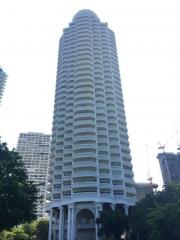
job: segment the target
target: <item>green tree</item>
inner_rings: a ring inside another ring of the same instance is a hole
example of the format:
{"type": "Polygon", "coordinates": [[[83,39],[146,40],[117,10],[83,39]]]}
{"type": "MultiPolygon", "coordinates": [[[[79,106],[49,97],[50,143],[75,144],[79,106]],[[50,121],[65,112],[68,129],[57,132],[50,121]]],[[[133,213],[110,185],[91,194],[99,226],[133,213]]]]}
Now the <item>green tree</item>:
{"type": "Polygon", "coordinates": [[[10,231],[7,231],[5,230],[0,233],[0,239],[3,240],[30,240],[29,236],[27,236],[29,235],[25,233],[22,227],[23,226],[19,226],[14,228],[10,231]]]}
{"type": "Polygon", "coordinates": [[[22,224],[12,228],[9,230],[4,230],[0,232],[0,240],[47,240],[48,238],[48,220],[46,219],[39,219],[41,220],[36,220],[32,221],[29,223],[22,224]]]}
{"type": "Polygon", "coordinates": [[[117,206],[114,210],[109,206],[110,207],[106,207],[100,212],[100,216],[96,221],[99,227],[98,235],[103,239],[111,240],[109,239],[116,240],[120,240],[122,235],[126,233],[129,229],[129,219],[127,215],[125,213],[123,208],[118,208],[117,206]]]}
{"type": "Polygon", "coordinates": [[[26,223],[22,225],[22,228],[24,232],[25,233],[27,234],[29,238],[27,239],[29,240],[33,240],[35,239],[36,231],[36,227],[38,220],[36,220],[29,223],[26,223]]]}
{"type": "Polygon", "coordinates": [[[0,239],[3,240],[12,240],[13,236],[13,233],[9,231],[4,230],[0,232],[0,239]]]}
{"type": "Polygon", "coordinates": [[[3,229],[9,229],[12,227],[21,223],[35,219],[35,215],[36,203],[38,200],[38,192],[37,187],[34,183],[29,181],[21,158],[15,150],[10,151],[5,143],[0,144],[0,231],[3,229]]]}
{"type": "Polygon", "coordinates": [[[131,239],[134,240],[180,240],[180,184],[171,184],[166,186],[165,186],[163,190],[151,195],[147,195],[145,199],[144,199],[134,207],[131,217],[131,239]]]}
{"type": "Polygon", "coordinates": [[[150,230],[149,233],[150,237],[148,238],[155,240],[179,240],[180,238],[180,199],[179,201],[175,203],[167,204],[155,208],[148,214],[147,219],[147,224],[150,230]]]}
{"type": "Polygon", "coordinates": [[[132,209],[130,213],[130,217],[131,235],[131,239],[134,240],[147,240],[148,238],[148,232],[149,232],[146,220],[147,216],[147,212],[154,207],[155,207],[156,203],[155,205],[154,195],[152,194],[148,194],[145,199],[143,199],[134,207],[132,209]]]}
{"type": "Polygon", "coordinates": [[[14,228],[12,231],[12,240],[30,240],[28,234],[24,232],[24,230],[22,226],[21,226],[14,228]]]}
{"type": "Polygon", "coordinates": [[[36,240],[48,240],[48,220],[46,219],[42,219],[38,221],[36,227],[36,240]]]}

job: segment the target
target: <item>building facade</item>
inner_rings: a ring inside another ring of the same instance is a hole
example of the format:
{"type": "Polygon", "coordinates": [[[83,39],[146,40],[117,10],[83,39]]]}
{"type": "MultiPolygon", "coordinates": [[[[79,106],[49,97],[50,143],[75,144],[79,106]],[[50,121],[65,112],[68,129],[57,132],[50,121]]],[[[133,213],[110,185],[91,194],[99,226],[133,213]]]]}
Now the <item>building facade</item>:
{"type": "Polygon", "coordinates": [[[50,135],[45,134],[41,133],[34,133],[28,132],[30,133],[20,133],[17,146],[17,150],[20,155],[21,156],[27,170],[28,178],[31,182],[32,181],[37,184],[40,184],[39,189],[39,194],[42,198],[41,202],[37,204],[37,210],[36,214],[39,219],[45,215],[46,192],[47,178],[48,164],[49,160],[50,144],[50,139],[51,139],[50,135]]]}
{"type": "Polygon", "coordinates": [[[7,75],[3,70],[1,67],[0,65],[0,105],[1,103],[3,92],[5,85],[7,77],[7,75]]]}
{"type": "Polygon", "coordinates": [[[173,153],[172,153],[165,152],[158,154],[157,158],[159,159],[160,166],[163,180],[164,184],[175,183],[180,183],[180,153],[175,154],[173,153]]]}
{"type": "Polygon", "coordinates": [[[104,203],[123,205],[127,213],[128,207],[135,204],[136,197],[128,138],[122,91],[117,54],[115,38],[113,31],[108,28],[107,23],[102,23],[96,14],[89,10],[81,10],[74,17],[68,28],[65,28],[59,44],[59,52],[53,122],[52,138],[47,198],[50,202],[48,207],[50,212],[49,235],[49,240],[55,239],[58,240],[93,240],[97,239],[97,227],[95,220],[102,209],[104,203]]]}

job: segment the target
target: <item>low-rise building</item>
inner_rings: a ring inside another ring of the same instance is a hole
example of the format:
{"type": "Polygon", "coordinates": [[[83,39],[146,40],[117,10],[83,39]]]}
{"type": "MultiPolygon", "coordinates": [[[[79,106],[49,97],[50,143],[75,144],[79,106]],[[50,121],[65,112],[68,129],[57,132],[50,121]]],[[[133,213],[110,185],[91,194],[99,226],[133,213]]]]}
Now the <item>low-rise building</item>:
{"type": "Polygon", "coordinates": [[[135,187],[136,191],[137,202],[141,201],[147,194],[151,194],[152,193],[157,189],[158,185],[153,183],[149,183],[149,182],[147,183],[143,182],[141,183],[135,183],[135,187]]]}

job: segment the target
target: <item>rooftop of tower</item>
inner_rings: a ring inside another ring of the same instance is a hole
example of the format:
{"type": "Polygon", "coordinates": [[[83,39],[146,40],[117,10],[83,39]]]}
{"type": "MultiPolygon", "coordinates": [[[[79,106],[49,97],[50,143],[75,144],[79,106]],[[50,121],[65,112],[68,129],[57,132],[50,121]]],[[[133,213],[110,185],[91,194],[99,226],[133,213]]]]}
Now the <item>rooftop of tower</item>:
{"type": "Polygon", "coordinates": [[[77,18],[81,16],[93,16],[97,18],[98,19],[99,19],[97,15],[91,10],[87,9],[83,9],[79,11],[74,15],[73,20],[73,21],[77,18]]]}

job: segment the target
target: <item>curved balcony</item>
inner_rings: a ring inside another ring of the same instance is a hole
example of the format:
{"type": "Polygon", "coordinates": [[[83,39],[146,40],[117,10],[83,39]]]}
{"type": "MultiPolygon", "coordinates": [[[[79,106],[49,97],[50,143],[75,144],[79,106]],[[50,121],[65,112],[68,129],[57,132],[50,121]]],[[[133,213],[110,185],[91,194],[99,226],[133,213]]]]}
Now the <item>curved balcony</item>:
{"type": "Polygon", "coordinates": [[[126,161],[122,161],[123,166],[124,165],[132,168],[133,166],[131,162],[129,161],[130,162],[126,161]]]}
{"type": "Polygon", "coordinates": [[[81,141],[86,140],[94,140],[95,142],[96,138],[96,135],[88,135],[88,134],[85,136],[74,136],[74,141],[83,140],[81,141]]]}
{"type": "Polygon", "coordinates": [[[73,153],[73,158],[84,157],[94,157],[95,158],[96,157],[96,153],[87,152],[85,153],[73,153]]]}
{"type": "MultiPolygon", "coordinates": [[[[89,118],[85,116],[85,117],[80,118],[82,117],[78,118],[80,117],[75,117],[74,120],[74,126],[81,124],[95,124],[95,116],[92,116],[89,118]]],[[[91,105],[91,109],[87,109],[90,110],[92,110],[92,106],[91,105]]]]}
{"type": "Polygon", "coordinates": [[[76,51],[75,56],[75,61],[77,58],[78,60],[80,56],[81,57],[93,59],[92,51],[90,50],[83,50],[81,51],[76,51]]]}
{"type": "Polygon", "coordinates": [[[112,180],[123,180],[123,177],[120,175],[112,175],[112,180]]]}
{"type": "Polygon", "coordinates": [[[65,166],[64,168],[63,166],[63,171],[69,171],[67,170],[71,171],[72,170],[72,166],[65,166]]]}
{"type": "Polygon", "coordinates": [[[62,181],[65,180],[71,180],[72,176],[73,175],[63,175],[62,177],[62,181]]]}
{"type": "Polygon", "coordinates": [[[124,190],[124,186],[122,185],[113,185],[113,190],[124,190]]]}
{"type": "Polygon", "coordinates": [[[133,177],[133,173],[132,170],[124,169],[123,168],[123,172],[126,174],[132,175],[133,177]]]}
{"type": "MultiPolygon", "coordinates": [[[[76,35],[76,41],[79,40],[84,40],[88,39],[88,40],[92,39],[92,34],[90,32],[87,32],[83,33],[78,33],[78,35],[76,35]]],[[[79,49],[79,51],[80,51],[80,50],[79,49]]]]}
{"type": "Polygon", "coordinates": [[[77,188],[86,187],[84,188],[89,187],[97,187],[98,185],[98,183],[96,182],[77,182],[72,184],[72,188],[77,188]]]}
{"type": "Polygon", "coordinates": [[[94,150],[95,149],[96,151],[96,144],[74,144],[73,149],[73,150],[82,149],[93,149],[94,150]]]}
{"type": "Polygon", "coordinates": [[[98,176],[97,172],[88,171],[85,171],[81,172],[77,173],[77,172],[72,174],[72,176],[73,178],[78,177],[85,177],[90,176],[97,177],[98,176]]]}
{"type": "Polygon", "coordinates": [[[82,87],[83,87],[83,88],[87,86],[88,87],[94,88],[94,83],[91,78],[87,79],[86,78],[80,79],[79,78],[75,80],[74,85],[75,89],[82,87]]]}
{"type": "Polygon", "coordinates": [[[125,176],[125,182],[127,183],[134,184],[134,181],[133,176],[132,174],[132,178],[126,178],[125,176]]]}
{"type": "MultiPolygon", "coordinates": [[[[91,98],[87,98],[83,99],[80,98],[80,101],[79,98],[76,99],[75,104],[88,104],[86,105],[91,104],[93,105],[94,103],[94,99],[92,95],[91,98]]],[[[75,116],[75,118],[76,118],[76,117],[75,116]]]]}
{"type": "Polygon", "coordinates": [[[91,48],[93,47],[92,43],[87,43],[87,42],[83,40],[81,41],[76,41],[75,47],[86,47],[87,46],[91,48]]]}
{"type": "Polygon", "coordinates": [[[131,193],[136,194],[136,191],[134,187],[129,188],[131,187],[125,187],[126,191],[127,192],[131,193]]]}
{"type": "Polygon", "coordinates": [[[130,154],[130,151],[129,146],[126,146],[121,144],[121,151],[123,152],[124,150],[125,153],[130,154]]]}
{"type": "Polygon", "coordinates": [[[81,55],[75,56],[75,61],[78,62],[84,60],[82,59],[86,59],[92,62],[93,62],[93,58],[91,54],[85,54],[81,55]]]}
{"type": "MultiPolygon", "coordinates": [[[[98,131],[97,129],[97,132],[98,134],[107,135],[107,131],[98,131]]],[[[101,146],[100,145],[100,147],[101,147],[101,146]]],[[[102,145],[102,147],[103,147],[103,146],[102,145]]],[[[107,150],[107,147],[106,148],[107,150]]]]}
{"type": "Polygon", "coordinates": [[[88,166],[89,167],[90,166],[95,167],[97,163],[95,162],[97,161],[82,161],[80,162],[73,162],[73,169],[77,167],[88,166]]]}
{"type": "Polygon", "coordinates": [[[52,193],[60,193],[62,189],[60,188],[58,188],[54,189],[54,187],[52,193]]]}
{"type": "Polygon", "coordinates": [[[66,185],[64,186],[63,184],[62,189],[62,190],[60,191],[71,190],[72,186],[73,185],[66,185]]]}
{"type": "Polygon", "coordinates": [[[109,167],[109,164],[103,164],[99,163],[99,169],[109,169],[110,165],[109,167]]]}
{"type": "MultiPolygon", "coordinates": [[[[87,133],[88,136],[88,133],[92,132],[95,133],[96,132],[95,128],[90,127],[92,128],[90,128],[89,126],[88,128],[84,128],[74,129],[74,134],[79,133],[87,133]]],[[[90,115],[92,115],[91,113],[90,115]]]]}
{"type": "Polygon", "coordinates": [[[75,102],[76,101],[82,101],[83,100],[84,105],[87,101],[88,104],[90,102],[91,104],[91,100],[94,104],[94,92],[92,89],[92,92],[91,90],[89,94],[89,92],[83,93],[85,92],[76,94],[76,96],[74,96],[74,101],[75,106],[77,104],[79,104],[79,102],[75,102]]]}
{"type": "Polygon", "coordinates": [[[81,66],[87,66],[85,65],[89,66],[92,65],[93,67],[93,61],[89,59],[85,60],[84,58],[84,60],[80,60],[76,61],[76,66],[78,69],[78,65],[81,66]]]}
{"type": "Polygon", "coordinates": [[[97,197],[98,197],[98,196],[97,192],[84,192],[82,193],[74,193],[72,194],[73,198],[77,198],[76,197],[81,199],[84,198],[88,198],[88,199],[92,196],[94,197],[92,198],[97,197]]]}
{"type": "MultiPolygon", "coordinates": [[[[80,111],[88,110],[86,111],[90,110],[88,111],[94,111],[94,106],[88,106],[84,105],[86,106],[79,106],[74,108],[74,110],[75,112],[80,111]]],[[[76,120],[74,123],[74,126],[78,124],[76,124],[77,122],[76,120]]],[[[84,125],[85,121],[85,120],[83,120],[82,122],[84,125]]]]}
{"type": "Polygon", "coordinates": [[[76,81],[78,82],[75,82],[75,90],[78,89],[82,89],[80,88],[84,89],[86,87],[93,89],[94,89],[94,85],[92,81],[84,80],[83,82],[79,81],[81,82],[76,81]]]}
{"type": "Polygon", "coordinates": [[[94,94],[94,91],[93,86],[88,86],[86,87],[82,86],[82,88],[76,88],[74,91],[74,95],[78,95],[84,93],[82,92],[86,92],[88,94],[94,94]]]}
{"type": "Polygon", "coordinates": [[[110,179],[111,178],[110,173],[99,173],[99,178],[109,178],[110,179]]]}
{"type": "MultiPolygon", "coordinates": [[[[76,94],[75,99],[74,97],[74,102],[78,102],[79,104],[78,99],[80,98],[81,101],[82,99],[84,103],[85,102],[87,98],[91,98],[93,101],[94,99],[94,92],[90,92],[92,93],[80,93],[76,94]]],[[[90,99],[89,100],[92,101],[90,99]]],[[[90,101],[86,101],[88,102],[90,101]]]]}
{"type": "Polygon", "coordinates": [[[99,187],[101,188],[105,188],[112,189],[112,185],[109,183],[99,183],[99,187]]]}
{"type": "Polygon", "coordinates": [[[129,159],[130,162],[131,160],[131,158],[130,154],[129,154],[122,152],[122,160],[124,156],[124,159],[129,159]]]}

